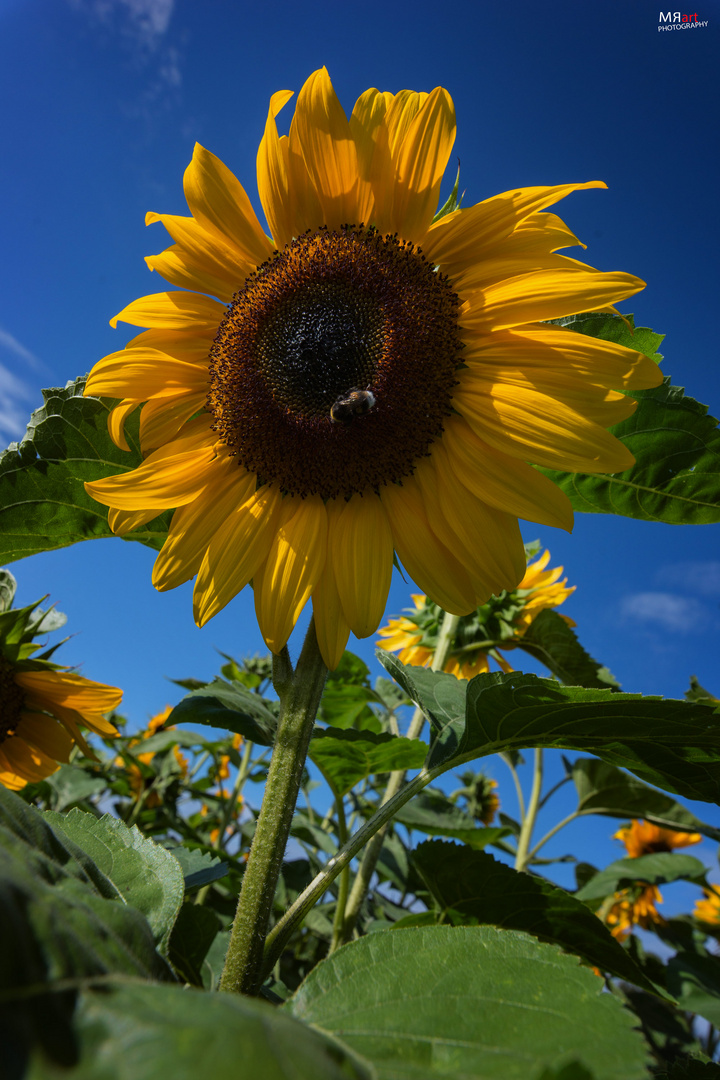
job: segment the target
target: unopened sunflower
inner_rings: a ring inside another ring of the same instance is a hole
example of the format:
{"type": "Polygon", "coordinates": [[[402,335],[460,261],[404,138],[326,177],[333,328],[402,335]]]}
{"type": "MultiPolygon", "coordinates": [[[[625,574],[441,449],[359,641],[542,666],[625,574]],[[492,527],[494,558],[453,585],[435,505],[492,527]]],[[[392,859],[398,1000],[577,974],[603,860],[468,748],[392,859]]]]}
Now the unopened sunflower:
{"type": "Polygon", "coordinates": [[[452,99],[441,87],[429,93],[365,91],[347,119],[324,68],[312,74],[300,91],[288,136],[278,134],[276,118],[293,94],[282,90],[272,96],[257,158],[258,191],[270,234],[266,234],[241,184],[218,157],[197,145],[183,185],[191,217],[150,213],[146,221],[163,223],[175,243],[146,262],[181,291],[155,293],[132,302],[113,319],[148,329],[93,368],[85,392],[121,399],[110,419],[111,434],[123,447],[125,418],[141,404],[140,442],[147,459],[135,470],[86,485],[93,497],[110,508],[110,525],[121,534],[174,507],[169,536],[155,564],[153,582],[162,591],[195,577],[194,612],[202,626],[252,580],[259,626],[271,651],[281,651],[304,605],[312,598],[318,642],[327,665],[336,667],[351,630],[361,638],[374,632],[383,616],[395,553],[424,592],[447,611],[466,615],[493,593],[516,587],[526,569],[517,517],[570,529],[573,514],[567,497],[529,463],[580,472],[618,472],[634,464],[630,452],[604,429],[631,414],[635,403],[613,389],[650,387],[661,381],[655,365],[639,353],[542,322],[588,310],[606,310],[644,286],[627,272],[602,273],[555,252],[580,241],[546,208],[574,190],[606,186],[600,182],[516,189],[434,219],[456,129],[452,99]]]}
{"type": "MultiPolygon", "coordinates": [[[[460,620],[443,670],[464,680],[490,671],[490,656],[505,673],[514,670],[500,650],[512,648],[542,610],[559,606],[574,592],[575,586],[567,587],[567,578],[560,580],[563,566],[547,569],[551,554],[547,549],[540,558],[529,564],[524,577],[515,589],[491,598],[476,611],[460,620]]],[[[425,596],[413,594],[414,608],[399,619],[390,619],[386,627],[380,629],[379,647],[397,653],[402,663],[427,667],[433,660],[444,612],[425,596]]],[[[563,614],[563,619],[571,626],[575,626],[574,621],[563,614]]]]}
{"type": "Polygon", "coordinates": [[[91,753],[80,730],[81,726],[103,736],[117,735],[117,730],[103,715],[119,707],[123,692],[114,687],[92,681],[35,655],[41,647],[32,641],[36,633],[42,632],[36,613],[37,604],[26,608],[3,611],[0,626],[0,783],[12,790],[21,790],[27,783],[41,781],[56,771],[61,763],[67,763],[74,742],[87,753],[91,753]]]}

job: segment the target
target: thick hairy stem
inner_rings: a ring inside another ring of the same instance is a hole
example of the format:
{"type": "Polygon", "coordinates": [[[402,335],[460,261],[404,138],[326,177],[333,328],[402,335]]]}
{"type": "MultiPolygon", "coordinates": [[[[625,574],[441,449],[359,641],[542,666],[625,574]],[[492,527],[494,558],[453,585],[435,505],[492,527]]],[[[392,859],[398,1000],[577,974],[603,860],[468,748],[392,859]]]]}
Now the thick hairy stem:
{"type": "Polygon", "coordinates": [[[280,698],[280,718],[262,804],[244,877],[220,986],[221,990],[256,995],[260,988],[263,948],[275,891],[299,790],[310,738],[328,671],[319,650],[312,620],[294,673],[286,649],[274,660],[273,682],[280,698]]]}

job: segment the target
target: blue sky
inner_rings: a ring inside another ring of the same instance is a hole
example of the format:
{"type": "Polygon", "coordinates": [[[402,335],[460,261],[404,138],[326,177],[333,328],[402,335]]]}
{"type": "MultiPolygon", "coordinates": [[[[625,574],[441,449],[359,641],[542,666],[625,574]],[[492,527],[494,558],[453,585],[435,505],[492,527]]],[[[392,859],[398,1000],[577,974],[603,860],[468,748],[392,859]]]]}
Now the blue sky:
{"type": "MultiPolygon", "coordinates": [[[[605,0],[498,3],[464,0],[448,5],[371,0],[360,5],[209,0],[0,0],[0,95],[3,117],[3,285],[0,294],[0,443],[20,436],[42,386],[62,385],[125,343],[133,331],[111,330],[107,320],[135,297],[165,288],[142,261],[167,246],[162,226],[144,227],[144,212],[186,213],[181,178],[196,139],[219,156],[239,177],[256,205],[255,157],[272,91],[299,88],[311,71],[325,63],[347,112],[364,88],[428,90],[440,83],[453,94],[458,116],[457,149],[466,206],[510,187],[603,179],[610,189],[576,193],[557,210],[589,248],[579,256],[602,270],[629,270],[649,282],[646,290],[621,307],[665,336],[665,372],[719,415],[720,381],[716,361],[719,0],[691,8],[708,26],[682,32],[658,32],[659,2],[605,0]]],[[[717,657],[720,605],[718,526],[674,527],[579,514],[573,536],[527,524],[525,539],[541,539],[578,589],[563,609],[575,618],[584,645],[612,669],[627,690],[682,696],[691,673],[720,693],[717,657]]],[[[47,593],[69,617],[70,639],[60,657],[89,676],[124,687],[127,714],[136,725],[181,695],[164,677],[211,677],[219,667],[215,648],[238,655],[265,650],[254,620],[249,589],[201,631],[193,625],[189,586],[160,596],[149,583],[153,553],[137,544],[108,539],[14,563],[22,603],[47,593]]],[[[397,577],[391,592],[388,615],[408,605],[410,587],[397,577]]],[[[350,645],[371,662],[373,640],[350,645]]]]}

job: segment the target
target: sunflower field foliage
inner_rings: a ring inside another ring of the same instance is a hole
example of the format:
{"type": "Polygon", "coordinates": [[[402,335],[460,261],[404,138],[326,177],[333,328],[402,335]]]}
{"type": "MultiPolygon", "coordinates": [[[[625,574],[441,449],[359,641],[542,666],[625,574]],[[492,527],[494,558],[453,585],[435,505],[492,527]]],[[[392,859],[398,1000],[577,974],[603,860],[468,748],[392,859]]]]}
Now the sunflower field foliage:
{"type": "Polygon", "coordinates": [[[276,125],[291,92],[273,94],[256,161],[263,226],[238,178],[208,150],[197,146],[183,181],[190,215],[147,214],[174,242],[146,263],[175,289],[134,299],[114,318],[141,332],[62,388],[47,389],[22,441],[0,454],[0,560],[4,564],[80,542],[117,535],[157,551],[152,583],[162,592],[195,578],[193,616],[200,626],[250,587],[268,655],[221,655],[211,682],[187,672],[174,685],[175,706],[150,703],[144,720],[122,714],[122,692],[62,666],[61,614],[38,603],[17,609],[13,573],[0,570],[0,1077],[4,1080],[143,1080],[259,1076],[266,1080],[711,1080],[720,1076],[720,886],[694,846],[720,840],[720,702],[693,677],[683,701],[624,692],[609,670],[582,646],[583,629],[560,610],[575,588],[537,542],[524,545],[518,521],[571,529],[574,512],[614,514],[667,525],[720,522],[720,439],[715,418],[659,370],[661,336],[614,307],[644,287],[631,273],[599,271],[557,251],[581,243],[549,208],[570,193],[602,183],[523,188],[462,207],[457,182],[446,204],[437,205],[456,130],[450,94],[365,91],[347,118],[323,68],[302,86],[287,136],[276,125]],[[577,823],[615,837],[618,858],[601,866],[577,823]],[[409,578],[406,610],[385,612],[394,566],[409,578]],[[350,634],[377,638],[377,672],[347,648],[350,634]],[[313,619],[293,665],[286,644],[306,604],[313,619]],[[554,809],[554,824],[541,835],[537,817],[554,809]],[[560,855],[557,837],[574,826],[560,855]]]}

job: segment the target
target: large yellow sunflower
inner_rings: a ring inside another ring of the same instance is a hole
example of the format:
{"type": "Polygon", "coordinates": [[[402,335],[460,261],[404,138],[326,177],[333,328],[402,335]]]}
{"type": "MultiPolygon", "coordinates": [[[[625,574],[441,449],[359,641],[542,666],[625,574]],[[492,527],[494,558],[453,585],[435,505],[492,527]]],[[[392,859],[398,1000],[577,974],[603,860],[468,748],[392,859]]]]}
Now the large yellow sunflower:
{"type": "Polygon", "coordinates": [[[578,240],[556,216],[541,211],[576,189],[606,186],[600,182],[517,189],[433,220],[455,133],[454,104],[446,91],[361,94],[348,121],[324,68],[311,75],[299,93],[288,136],[279,136],[275,119],[293,93],[273,94],[257,159],[258,191],[271,236],[266,235],[241,184],[220,160],[198,144],[183,181],[191,217],[150,213],[146,221],[163,223],[175,243],[146,262],[181,291],[156,293],[130,303],[112,320],[149,328],[93,368],[85,392],[122,399],[109,420],[114,440],[124,446],[124,419],[140,404],[144,463],[133,471],[86,485],[93,497],[110,508],[110,527],[121,534],[175,507],[169,536],[155,564],[153,584],[164,591],[196,576],[194,618],[202,626],[252,580],[259,625],[271,651],[281,651],[305,603],[312,598],[319,645],[328,667],[336,666],[350,633],[371,635],[382,620],[395,551],[410,575],[431,599],[452,613],[468,614],[490,595],[515,586],[526,570],[517,517],[570,529],[573,515],[567,498],[529,463],[567,470],[615,472],[633,465],[631,453],[604,429],[632,413],[635,403],[612,388],[649,387],[660,381],[655,365],[637,352],[541,322],[587,310],[605,310],[644,287],[640,279],[621,272],[602,273],[554,252],[578,240]]]}
{"type": "Polygon", "coordinates": [[[116,728],[102,715],[116,708],[122,699],[122,690],[92,681],[69,671],[48,666],[44,668],[37,661],[29,670],[27,664],[13,662],[0,655],[0,783],[13,790],[20,790],[26,783],[42,780],[57,770],[59,763],[67,762],[74,741],[89,753],[87,745],[79,729],[79,725],[104,736],[117,734],[116,728]]]}

